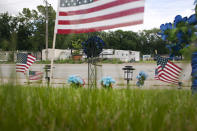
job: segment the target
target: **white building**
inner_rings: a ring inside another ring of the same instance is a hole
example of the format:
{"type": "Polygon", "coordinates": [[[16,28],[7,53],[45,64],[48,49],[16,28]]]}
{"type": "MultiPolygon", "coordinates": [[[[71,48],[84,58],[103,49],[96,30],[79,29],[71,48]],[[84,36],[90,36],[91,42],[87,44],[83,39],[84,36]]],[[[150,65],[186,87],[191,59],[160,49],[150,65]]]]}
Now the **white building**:
{"type": "MultiPolygon", "coordinates": [[[[48,56],[48,60],[51,60],[53,55],[54,55],[54,60],[62,60],[67,59],[71,57],[71,50],[68,49],[64,50],[60,49],[56,49],[54,50],[55,52],[54,54],[53,49],[48,49],[48,56]]],[[[42,60],[46,60],[46,59],[47,55],[46,57],[47,50],[45,49],[43,49],[42,52],[42,60]]]]}
{"type": "Polygon", "coordinates": [[[151,55],[143,55],[142,57],[143,61],[147,61],[151,60],[151,55]]]}
{"type": "Polygon", "coordinates": [[[114,50],[112,49],[103,49],[103,50],[100,55],[100,59],[101,58],[113,59],[114,57],[114,50]]]}
{"type": "Polygon", "coordinates": [[[1,51],[0,49],[0,61],[8,61],[9,57],[9,56],[11,53],[12,52],[5,51],[1,51]]]}
{"type": "MultiPolygon", "coordinates": [[[[119,59],[124,62],[136,61],[140,61],[140,52],[136,51],[124,50],[105,49],[104,48],[100,55],[100,58],[113,59],[119,59]]],[[[71,58],[72,54],[71,56],[71,51],[70,49],[64,50],[59,49],[55,49],[55,53],[54,52],[53,54],[53,49],[48,49],[48,59],[50,60],[52,59],[52,55],[54,55],[55,54],[54,59],[55,60],[62,60],[71,58]]],[[[45,49],[43,50],[42,51],[42,60],[46,60],[46,49],[45,49]]],[[[83,58],[86,58],[86,56],[83,56],[83,58]]]]}
{"type": "Polygon", "coordinates": [[[124,50],[119,50],[107,49],[103,49],[103,51],[100,55],[101,59],[102,58],[114,59],[112,58],[120,59],[120,60],[125,62],[134,61],[140,61],[140,52],[136,51],[124,50]]]}

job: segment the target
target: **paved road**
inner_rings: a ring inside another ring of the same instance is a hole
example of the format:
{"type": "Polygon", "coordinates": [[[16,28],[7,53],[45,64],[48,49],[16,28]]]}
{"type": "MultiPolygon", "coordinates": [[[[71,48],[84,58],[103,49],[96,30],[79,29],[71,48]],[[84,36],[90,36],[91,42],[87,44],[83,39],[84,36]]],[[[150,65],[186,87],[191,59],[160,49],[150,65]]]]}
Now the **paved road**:
{"type": "MultiPolygon", "coordinates": [[[[128,64],[102,64],[104,65],[98,67],[98,79],[100,80],[102,76],[109,76],[113,77],[116,81],[117,86],[122,84],[126,82],[123,79],[123,72],[122,68],[126,65],[131,65],[137,70],[134,70],[134,76],[132,81],[130,83],[135,84],[137,80],[136,79],[137,74],[141,71],[146,71],[144,72],[148,73],[148,78],[146,82],[146,86],[150,86],[159,85],[163,86],[168,84],[158,81],[154,80],[154,76],[156,65],[157,64],[151,63],[146,63],[148,64],[142,63],[132,63],[128,64]]],[[[86,64],[56,64],[54,70],[54,76],[53,74],[54,79],[54,83],[67,83],[67,80],[70,75],[77,74],[81,76],[86,82],[87,84],[88,70],[88,65],[86,64]]],[[[15,74],[15,65],[11,64],[0,64],[0,73],[1,71],[0,77],[4,79],[4,82],[8,81],[11,78],[18,78],[20,83],[24,83],[26,81],[25,78],[24,74],[20,73],[15,74]]],[[[191,77],[190,76],[191,72],[191,68],[190,64],[188,64],[178,63],[178,65],[184,69],[180,79],[184,82],[184,85],[190,87],[191,83],[190,81],[191,77]]],[[[40,71],[44,71],[44,64],[33,64],[31,68],[31,70],[40,71]]]]}

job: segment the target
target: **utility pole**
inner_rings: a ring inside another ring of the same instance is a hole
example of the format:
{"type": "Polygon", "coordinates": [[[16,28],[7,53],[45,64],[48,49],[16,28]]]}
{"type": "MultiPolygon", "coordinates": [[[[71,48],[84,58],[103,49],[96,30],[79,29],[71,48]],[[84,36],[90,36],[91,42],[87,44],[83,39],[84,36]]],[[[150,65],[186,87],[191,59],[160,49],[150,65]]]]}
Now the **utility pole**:
{"type": "Polygon", "coordinates": [[[46,4],[45,8],[46,14],[45,15],[46,19],[45,17],[46,25],[46,32],[45,36],[46,46],[46,60],[48,60],[48,1],[46,0],[44,0],[45,4],[46,4]]]}

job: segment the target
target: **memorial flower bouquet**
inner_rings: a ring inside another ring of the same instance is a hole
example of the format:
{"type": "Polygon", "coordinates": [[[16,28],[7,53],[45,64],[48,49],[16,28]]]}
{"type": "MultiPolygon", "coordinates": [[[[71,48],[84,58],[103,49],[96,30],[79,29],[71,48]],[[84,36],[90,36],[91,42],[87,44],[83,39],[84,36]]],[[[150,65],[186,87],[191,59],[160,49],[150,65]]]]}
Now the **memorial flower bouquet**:
{"type": "Polygon", "coordinates": [[[80,76],[76,75],[71,75],[70,77],[69,75],[68,82],[69,83],[71,87],[76,88],[83,87],[85,84],[85,82],[80,76]]]}
{"type": "Polygon", "coordinates": [[[108,76],[104,77],[101,79],[101,86],[104,88],[112,88],[113,86],[111,85],[115,83],[115,81],[112,77],[108,76]]]}
{"type": "Polygon", "coordinates": [[[148,76],[144,71],[140,71],[140,73],[138,74],[136,78],[138,79],[138,80],[136,84],[139,88],[140,87],[144,85],[144,83],[148,76]]]}

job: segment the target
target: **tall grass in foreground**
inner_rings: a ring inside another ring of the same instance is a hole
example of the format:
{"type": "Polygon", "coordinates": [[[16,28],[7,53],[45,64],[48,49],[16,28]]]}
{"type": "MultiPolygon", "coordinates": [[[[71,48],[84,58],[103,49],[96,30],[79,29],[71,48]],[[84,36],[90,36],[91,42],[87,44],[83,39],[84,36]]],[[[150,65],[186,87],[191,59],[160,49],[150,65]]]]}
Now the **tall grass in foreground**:
{"type": "Polygon", "coordinates": [[[136,89],[132,90],[122,89],[113,90],[95,89],[84,89],[62,88],[23,87],[22,86],[2,85],[0,88],[0,130],[31,130],[40,131],[44,130],[48,131],[53,130],[97,130],[134,130],[138,131],[145,130],[157,131],[161,130],[165,131],[172,130],[191,130],[197,131],[197,97],[191,95],[190,91],[184,90],[144,90],[136,89]]]}

